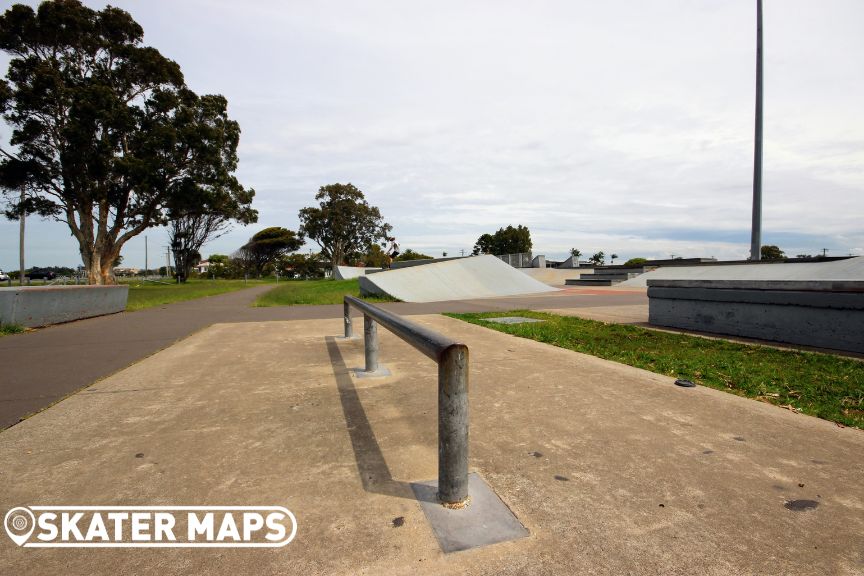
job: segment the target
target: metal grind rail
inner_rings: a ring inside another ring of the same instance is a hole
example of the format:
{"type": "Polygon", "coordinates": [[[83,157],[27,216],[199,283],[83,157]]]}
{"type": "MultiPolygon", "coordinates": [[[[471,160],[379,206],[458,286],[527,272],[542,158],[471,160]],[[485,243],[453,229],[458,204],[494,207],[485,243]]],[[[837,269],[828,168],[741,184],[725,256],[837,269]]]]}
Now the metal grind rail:
{"type": "Polygon", "coordinates": [[[354,297],[344,296],[344,334],[346,339],[354,336],[350,310],[352,306],[362,312],[364,317],[365,372],[375,374],[379,369],[378,360],[379,350],[377,323],[381,325],[406,342],[436,362],[438,366],[438,427],[439,451],[438,498],[443,505],[449,508],[461,508],[468,503],[468,397],[469,352],[467,346],[354,297]]]}

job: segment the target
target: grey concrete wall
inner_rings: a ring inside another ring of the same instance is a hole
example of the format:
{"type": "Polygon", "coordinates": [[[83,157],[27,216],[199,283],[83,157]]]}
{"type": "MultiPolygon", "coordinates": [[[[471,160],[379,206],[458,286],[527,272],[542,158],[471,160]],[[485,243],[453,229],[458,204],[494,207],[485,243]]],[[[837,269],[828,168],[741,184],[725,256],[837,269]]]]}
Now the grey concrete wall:
{"type": "Polygon", "coordinates": [[[807,281],[699,281],[649,280],[648,285],[649,309],[649,323],[656,325],[848,351],[864,353],[864,281],[831,282],[807,281]]]}
{"type": "Polygon", "coordinates": [[[128,285],[116,286],[61,286],[0,288],[0,322],[31,327],[45,326],[85,318],[121,312],[125,310],[128,296],[128,285]]]}

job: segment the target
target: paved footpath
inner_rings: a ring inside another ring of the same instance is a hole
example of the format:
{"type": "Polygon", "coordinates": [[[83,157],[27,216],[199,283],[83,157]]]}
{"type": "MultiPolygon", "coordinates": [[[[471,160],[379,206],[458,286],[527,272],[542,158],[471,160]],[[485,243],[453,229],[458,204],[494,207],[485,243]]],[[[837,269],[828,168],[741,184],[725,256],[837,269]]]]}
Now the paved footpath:
{"type": "MultiPolygon", "coordinates": [[[[274,286],[255,287],[226,294],[126,313],[78,321],[17,335],[0,337],[0,431],[15,424],[28,415],[43,409],[74,392],[165,348],[199,330],[215,323],[338,318],[342,315],[342,305],[255,308],[249,305],[259,296],[274,286]]],[[[613,291],[569,289],[547,295],[422,304],[395,303],[384,306],[400,314],[416,314],[523,309],[586,307],[625,304],[648,304],[645,291],[613,291]]]]}
{"type": "Polygon", "coordinates": [[[248,549],[206,548],[23,548],[0,533],[0,572],[16,576],[150,574],[346,576],[533,575],[860,576],[864,571],[864,432],[717,390],[675,387],[672,378],[505,334],[435,314],[411,319],[468,345],[470,352],[470,470],[481,476],[530,532],[521,539],[445,555],[410,485],[437,477],[436,364],[386,330],[379,330],[381,364],[392,371],[384,378],[356,378],[350,368],[363,365],[363,339],[339,340],[340,319],[221,324],[208,327],[0,433],[0,512],[19,506],[284,506],[297,517],[297,537],[285,547],[248,549]]]}

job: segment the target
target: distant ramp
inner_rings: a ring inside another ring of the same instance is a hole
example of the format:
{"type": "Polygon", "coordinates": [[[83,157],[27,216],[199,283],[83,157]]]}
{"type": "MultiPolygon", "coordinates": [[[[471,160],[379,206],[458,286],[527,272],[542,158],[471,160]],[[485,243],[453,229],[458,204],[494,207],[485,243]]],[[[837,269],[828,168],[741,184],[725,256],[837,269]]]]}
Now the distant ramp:
{"type": "Polygon", "coordinates": [[[491,255],[484,255],[401,269],[387,271],[360,277],[361,295],[385,295],[407,302],[428,302],[484,298],[553,292],[558,290],[532,278],[491,255]]]}
{"type": "Polygon", "coordinates": [[[619,287],[647,286],[647,280],[792,280],[799,281],[814,280],[819,281],[838,280],[864,280],[864,257],[856,257],[847,259],[824,262],[774,263],[768,262],[728,265],[681,267],[661,267],[619,284],[619,287]]]}
{"type": "Polygon", "coordinates": [[[337,280],[344,280],[358,278],[372,272],[376,272],[381,270],[381,268],[337,266],[335,272],[334,278],[337,280]]]}

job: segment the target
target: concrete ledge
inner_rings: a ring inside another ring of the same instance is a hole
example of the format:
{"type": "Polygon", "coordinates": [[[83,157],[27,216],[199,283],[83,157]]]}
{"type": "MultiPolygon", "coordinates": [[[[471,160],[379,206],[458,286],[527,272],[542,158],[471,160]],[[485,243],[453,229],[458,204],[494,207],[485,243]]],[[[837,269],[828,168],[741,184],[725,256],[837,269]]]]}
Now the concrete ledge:
{"type": "Polygon", "coordinates": [[[125,311],[128,295],[128,285],[116,286],[61,286],[0,288],[0,322],[31,327],[37,327],[125,311]]]}
{"type": "Polygon", "coordinates": [[[762,290],[778,292],[795,291],[818,292],[864,292],[864,281],[856,280],[721,280],[699,279],[676,280],[664,279],[649,279],[646,283],[648,287],[725,289],[738,290],[744,289],[751,290],[762,290]]]}
{"type": "Polygon", "coordinates": [[[762,281],[650,280],[648,289],[649,305],[649,323],[656,325],[855,352],[864,352],[864,332],[860,329],[864,322],[864,282],[852,281],[762,281]]]}

